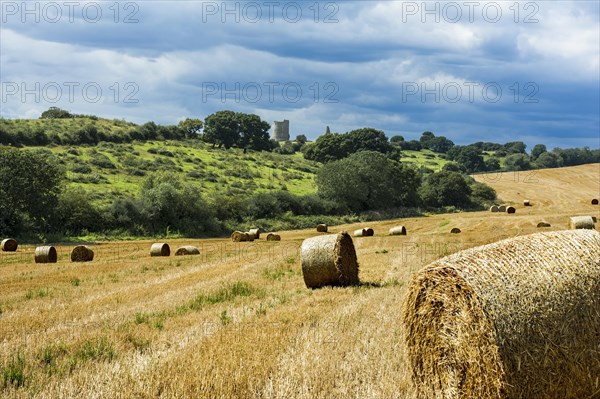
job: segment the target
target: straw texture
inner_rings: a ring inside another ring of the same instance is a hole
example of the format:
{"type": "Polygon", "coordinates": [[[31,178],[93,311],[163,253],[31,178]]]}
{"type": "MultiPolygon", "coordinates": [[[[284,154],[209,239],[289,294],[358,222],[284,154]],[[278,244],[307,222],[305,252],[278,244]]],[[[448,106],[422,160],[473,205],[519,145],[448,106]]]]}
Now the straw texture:
{"type": "Polygon", "coordinates": [[[595,227],[594,221],[592,216],[578,216],[576,217],[571,217],[570,220],[570,228],[573,229],[594,229],[595,227]]]}
{"type": "Polygon", "coordinates": [[[155,243],[151,245],[150,255],[153,256],[170,256],[170,248],[168,244],[166,243],[155,243]]]}
{"type": "Polygon", "coordinates": [[[35,249],[34,257],[35,263],[57,263],[57,253],[56,249],[52,246],[40,246],[35,249]]]}
{"type": "Polygon", "coordinates": [[[569,230],[539,233],[514,238],[457,253],[432,263],[413,276],[402,311],[411,374],[419,399],[515,399],[520,398],[569,399],[596,398],[600,390],[600,345],[600,233],[588,230],[569,230]]]}
{"type": "Polygon", "coordinates": [[[73,248],[71,252],[71,262],[88,262],[93,260],[94,256],[94,251],[88,246],[81,245],[73,248]]]}
{"type": "Polygon", "coordinates": [[[193,246],[183,246],[176,249],[175,255],[176,256],[195,255],[199,255],[200,253],[199,249],[197,247],[193,246]]]}
{"type": "Polygon", "coordinates": [[[318,232],[327,232],[328,230],[328,226],[325,224],[320,224],[316,226],[317,233],[318,232]]]}
{"type": "Polygon", "coordinates": [[[403,226],[398,226],[390,228],[389,233],[389,235],[406,235],[407,233],[406,228],[403,226]]]}

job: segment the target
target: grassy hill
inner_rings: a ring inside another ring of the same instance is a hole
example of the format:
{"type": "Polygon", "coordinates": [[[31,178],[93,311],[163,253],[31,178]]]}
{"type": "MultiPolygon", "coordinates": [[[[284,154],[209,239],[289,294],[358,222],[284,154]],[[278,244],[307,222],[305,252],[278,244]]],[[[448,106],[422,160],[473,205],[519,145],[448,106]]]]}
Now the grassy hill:
{"type": "MultiPolygon", "coordinates": [[[[25,146],[28,150],[45,152],[56,156],[67,172],[67,182],[69,186],[85,188],[91,195],[94,202],[98,204],[109,203],[118,196],[137,194],[140,182],[148,173],[158,170],[168,170],[180,174],[187,181],[197,185],[207,194],[218,193],[228,195],[250,195],[257,192],[284,190],[296,195],[315,194],[317,189],[313,179],[320,164],[303,158],[301,153],[287,155],[270,152],[244,152],[240,149],[220,149],[199,140],[177,140],[131,141],[131,143],[101,142],[96,145],[66,145],[25,146]]],[[[114,139],[123,136],[131,136],[139,125],[125,121],[83,117],[66,119],[22,119],[14,120],[0,119],[0,128],[34,140],[42,132],[51,137],[59,137],[66,143],[85,129],[94,128],[98,136],[106,136],[114,139]]],[[[449,161],[430,150],[416,151],[402,151],[402,162],[438,171],[449,161]]]]}

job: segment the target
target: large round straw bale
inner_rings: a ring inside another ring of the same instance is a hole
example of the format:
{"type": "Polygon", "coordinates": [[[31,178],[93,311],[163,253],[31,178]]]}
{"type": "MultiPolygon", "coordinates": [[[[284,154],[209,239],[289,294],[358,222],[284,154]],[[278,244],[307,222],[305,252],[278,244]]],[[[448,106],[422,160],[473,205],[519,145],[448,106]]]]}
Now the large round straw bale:
{"type": "Polygon", "coordinates": [[[71,262],[85,262],[92,261],[94,257],[94,251],[88,246],[81,245],[73,248],[71,252],[71,262]]]}
{"type": "Polygon", "coordinates": [[[40,246],[35,249],[34,258],[36,263],[57,263],[57,252],[54,246],[40,246]]]}
{"type": "Polygon", "coordinates": [[[365,232],[364,236],[374,236],[374,229],[370,227],[367,227],[363,229],[365,232]]]}
{"type": "Polygon", "coordinates": [[[455,227],[451,229],[450,233],[455,234],[461,233],[461,229],[460,229],[456,227],[455,227]]]}
{"type": "Polygon", "coordinates": [[[531,206],[531,204],[530,200],[524,200],[523,203],[524,206],[531,206]]]}
{"type": "Polygon", "coordinates": [[[570,228],[573,229],[593,229],[595,228],[594,221],[592,216],[578,216],[576,217],[571,217],[570,220],[570,228]]]}
{"type": "Polygon", "coordinates": [[[254,241],[255,239],[255,235],[253,233],[249,232],[245,232],[244,235],[245,235],[245,239],[242,241],[254,241]]]}
{"type": "Polygon", "coordinates": [[[235,231],[231,234],[231,238],[233,242],[237,242],[246,241],[246,237],[247,238],[244,232],[239,231],[235,231]]]}
{"type": "Polygon", "coordinates": [[[547,227],[551,227],[551,224],[542,221],[543,222],[539,222],[537,225],[538,228],[547,227]]]}
{"type": "Polygon", "coordinates": [[[506,206],[506,212],[510,214],[514,214],[516,212],[516,208],[512,206],[508,206],[507,208],[506,206]]]}
{"type": "Polygon", "coordinates": [[[314,237],[304,240],[301,246],[301,262],[304,281],[308,288],[317,288],[325,286],[344,286],[355,285],[359,283],[358,272],[358,264],[355,249],[350,235],[346,232],[341,232],[336,235],[326,235],[314,237]]]}
{"type": "Polygon", "coordinates": [[[255,240],[260,238],[260,228],[249,229],[248,233],[253,235],[255,240]]]}
{"type": "Polygon", "coordinates": [[[561,399],[591,398],[590,393],[599,392],[600,354],[598,336],[600,326],[600,233],[588,230],[564,231],[538,233],[514,238],[459,252],[434,262],[413,276],[402,311],[411,376],[418,392],[416,396],[423,399],[458,398],[502,399],[531,398],[561,399]]]}
{"type": "Polygon", "coordinates": [[[18,246],[18,244],[16,240],[11,238],[8,238],[1,241],[1,249],[2,251],[13,252],[17,250],[18,246]]]}
{"type": "Polygon", "coordinates": [[[490,212],[497,212],[499,211],[499,207],[496,205],[492,205],[490,208],[490,212]]]}
{"type": "Polygon", "coordinates": [[[398,226],[390,228],[389,233],[389,235],[405,235],[407,234],[405,226],[398,226]]]}
{"type": "Polygon", "coordinates": [[[592,198],[591,204],[593,205],[597,205],[599,204],[599,200],[594,198],[593,200],[592,198]]]}
{"type": "Polygon", "coordinates": [[[170,248],[168,244],[166,243],[155,243],[151,245],[150,255],[153,256],[170,256],[170,248]]]}
{"type": "Polygon", "coordinates": [[[498,212],[506,212],[507,206],[505,205],[499,205],[498,208],[498,212]]]}
{"type": "Polygon", "coordinates": [[[197,247],[189,245],[187,246],[178,247],[175,253],[175,256],[193,255],[197,255],[201,254],[197,247]]]}
{"type": "Polygon", "coordinates": [[[316,226],[317,233],[318,232],[327,232],[328,230],[328,226],[325,224],[320,224],[316,226]]]}
{"type": "Polygon", "coordinates": [[[266,236],[266,240],[269,241],[281,241],[281,239],[280,235],[272,233],[268,233],[266,236]]]}

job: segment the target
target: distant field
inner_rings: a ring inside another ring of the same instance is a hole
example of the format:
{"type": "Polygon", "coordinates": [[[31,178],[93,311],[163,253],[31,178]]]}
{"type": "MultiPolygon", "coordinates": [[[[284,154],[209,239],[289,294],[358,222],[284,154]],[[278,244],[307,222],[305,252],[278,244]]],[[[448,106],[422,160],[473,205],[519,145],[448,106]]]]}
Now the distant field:
{"type": "MultiPolygon", "coordinates": [[[[50,265],[33,264],[33,246],[22,246],[17,253],[0,253],[0,397],[19,398],[95,397],[100,398],[178,397],[211,398],[415,398],[405,363],[400,310],[410,275],[431,261],[455,251],[537,231],[536,223],[543,220],[553,224],[548,230],[567,229],[569,215],[600,215],[600,207],[589,204],[592,197],[598,197],[600,163],[559,169],[479,175],[475,178],[493,186],[504,201],[518,208],[515,215],[480,212],[447,214],[371,223],[376,237],[354,238],[363,287],[308,290],[303,283],[298,250],[302,240],[318,233],[312,230],[281,231],[282,242],[233,243],[224,239],[191,240],[181,239],[168,241],[172,249],[185,244],[197,245],[201,251],[200,257],[149,258],[150,241],[95,243],[96,259],[87,265],[68,262],[69,246],[59,246],[59,263],[50,265]],[[400,224],[407,226],[408,236],[386,237],[389,227],[400,224]],[[452,227],[460,227],[462,234],[449,234],[452,227]],[[522,207],[522,199],[529,199],[534,206],[522,207]]],[[[360,224],[333,226],[330,231],[355,230],[360,224]]]]}

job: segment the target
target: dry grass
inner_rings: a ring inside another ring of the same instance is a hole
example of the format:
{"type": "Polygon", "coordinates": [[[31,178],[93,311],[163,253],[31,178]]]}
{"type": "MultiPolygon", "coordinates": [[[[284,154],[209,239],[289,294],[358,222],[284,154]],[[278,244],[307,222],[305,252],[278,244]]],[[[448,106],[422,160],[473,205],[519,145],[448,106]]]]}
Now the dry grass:
{"type": "MultiPolygon", "coordinates": [[[[567,230],[569,217],[578,214],[598,215],[599,207],[589,204],[600,179],[597,164],[538,172],[539,183],[516,182],[512,173],[490,182],[504,201],[518,204],[525,198],[535,198],[536,205],[509,217],[487,212],[459,213],[372,223],[375,230],[385,232],[395,225],[405,225],[412,233],[407,236],[377,236],[354,243],[360,266],[361,286],[307,290],[302,277],[299,249],[303,240],[315,235],[315,229],[278,232],[282,241],[232,242],[230,238],[201,240],[169,240],[173,248],[192,244],[200,250],[200,256],[149,257],[150,241],[91,244],[95,254],[93,267],[82,263],[70,263],[71,248],[57,245],[58,263],[51,266],[33,263],[35,246],[21,244],[17,252],[0,252],[0,398],[153,398],[318,398],[415,399],[414,388],[405,365],[407,358],[402,338],[404,330],[397,312],[411,274],[442,256],[497,240],[535,232],[540,219],[553,224],[549,230],[567,230]],[[464,231],[455,236],[439,223],[448,219],[464,231]]],[[[332,232],[358,229],[360,224],[329,227],[332,232]]]]}

